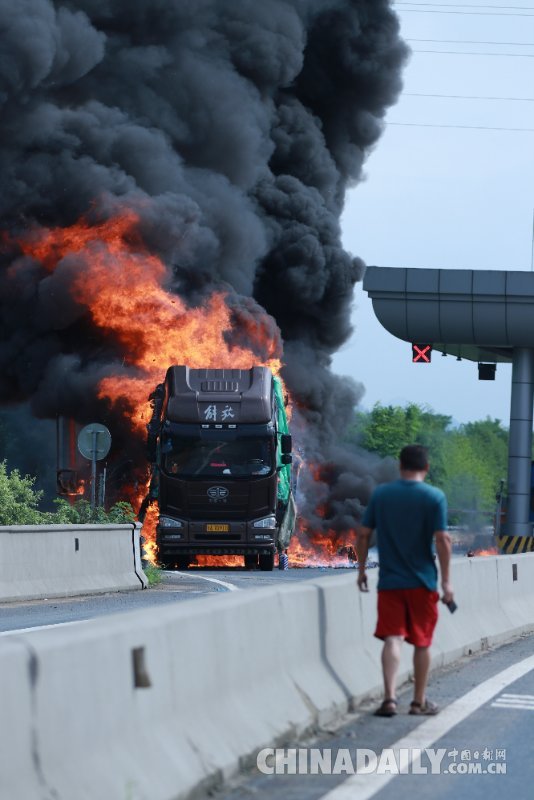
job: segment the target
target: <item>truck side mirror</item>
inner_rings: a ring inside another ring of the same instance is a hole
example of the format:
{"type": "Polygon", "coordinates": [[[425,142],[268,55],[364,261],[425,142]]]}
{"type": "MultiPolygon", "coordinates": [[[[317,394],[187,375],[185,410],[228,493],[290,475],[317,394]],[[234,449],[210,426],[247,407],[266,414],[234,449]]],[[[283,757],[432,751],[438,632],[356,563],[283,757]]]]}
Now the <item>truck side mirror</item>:
{"type": "MultiPolygon", "coordinates": [[[[282,434],[281,439],[281,451],[283,455],[291,454],[292,450],[292,436],[289,434],[282,434]]],[[[292,463],[290,462],[284,462],[287,463],[292,463]]]]}
{"type": "Polygon", "coordinates": [[[286,465],[291,464],[293,459],[291,454],[284,453],[283,455],[282,453],[281,460],[282,464],[286,465]]]}

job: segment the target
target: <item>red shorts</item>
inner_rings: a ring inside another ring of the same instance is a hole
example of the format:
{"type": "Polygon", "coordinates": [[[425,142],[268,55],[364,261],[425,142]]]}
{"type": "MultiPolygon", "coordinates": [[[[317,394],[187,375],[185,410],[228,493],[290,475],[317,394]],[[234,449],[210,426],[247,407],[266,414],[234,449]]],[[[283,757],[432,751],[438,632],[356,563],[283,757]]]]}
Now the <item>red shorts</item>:
{"type": "Polygon", "coordinates": [[[377,638],[384,639],[389,636],[400,636],[416,647],[428,647],[431,643],[438,616],[438,609],[437,604],[439,597],[438,592],[422,588],[378,590],[378,619],[375,634],[377,638]]]}

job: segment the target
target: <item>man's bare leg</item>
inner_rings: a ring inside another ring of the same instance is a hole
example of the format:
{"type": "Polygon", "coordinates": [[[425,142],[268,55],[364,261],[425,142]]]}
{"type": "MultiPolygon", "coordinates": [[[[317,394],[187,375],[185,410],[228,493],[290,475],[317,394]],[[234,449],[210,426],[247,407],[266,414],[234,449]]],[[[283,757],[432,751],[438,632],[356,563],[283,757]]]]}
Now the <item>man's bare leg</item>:
{"type": "Polygon", "coordinates": [[[396,682],[400,659],[402,637],[398,636],[390,636],[385,639],[381,657],[384,683],[385,699],[396,699],[396,682]]]}
{"type": "Polygon", "coordinates": [[[423,705],[425,701],[426,690],[431,658],[429,647],[415,647],[413,659],[414,671],[414,702],[423,705]]]}

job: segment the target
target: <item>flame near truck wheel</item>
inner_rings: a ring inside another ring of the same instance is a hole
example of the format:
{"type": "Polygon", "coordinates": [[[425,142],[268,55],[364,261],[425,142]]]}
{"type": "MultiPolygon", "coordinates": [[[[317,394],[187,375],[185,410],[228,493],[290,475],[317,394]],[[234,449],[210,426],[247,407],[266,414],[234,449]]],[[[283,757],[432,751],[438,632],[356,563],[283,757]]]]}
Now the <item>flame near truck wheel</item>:
{"type": "Polygon", "coordinates": [[[291,473],[292,449],[281,382],[267,367],[254,367],[248,370],[192,369],[186,366],[170,366],[163,384],[159,384],[151,396],[153,412],[148,428],[147,454],[151,464],[152,476],[149,493],[142,506],[158,501],[159,519],[156,534],[158,560],[165,565],[186,568],[196,555],[243,555],[246,567],[273,570],[275,554],[286,550],[295,527],[296,513],[291,473]]]}

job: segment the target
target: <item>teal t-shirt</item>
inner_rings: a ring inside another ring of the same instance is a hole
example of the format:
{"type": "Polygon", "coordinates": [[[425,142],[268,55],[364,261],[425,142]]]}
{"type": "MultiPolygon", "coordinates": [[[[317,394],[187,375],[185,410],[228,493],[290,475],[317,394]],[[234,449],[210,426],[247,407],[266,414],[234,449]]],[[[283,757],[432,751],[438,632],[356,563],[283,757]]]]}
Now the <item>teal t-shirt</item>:
{"type": "Polygon", "coordinates": [[[441,490],[419,481],[401,479],[394,482],[376,487],[364,515],[362,525],[376,530],[379,559],[379,590],[425,587],[433,592],[437,587],[437,570],[434,558],[433,537],[435,531],[447,529],[447,505],[445,495],[441,490]]]}

